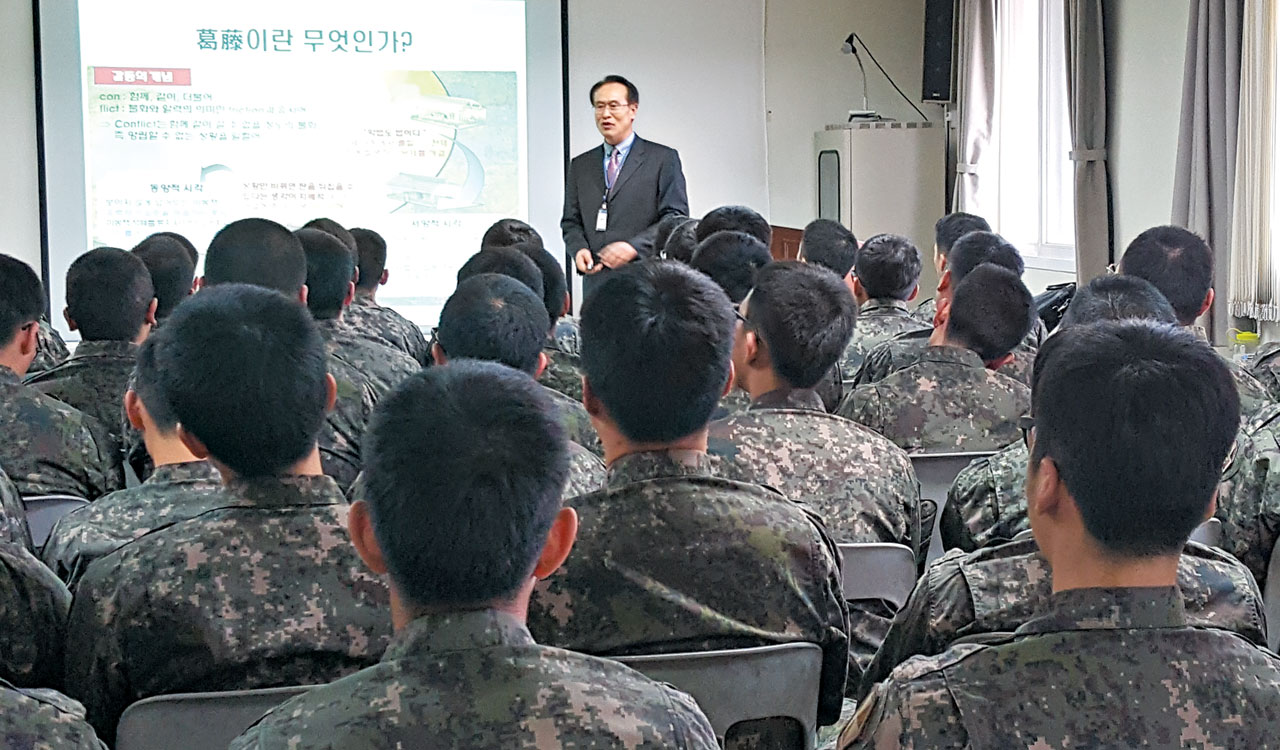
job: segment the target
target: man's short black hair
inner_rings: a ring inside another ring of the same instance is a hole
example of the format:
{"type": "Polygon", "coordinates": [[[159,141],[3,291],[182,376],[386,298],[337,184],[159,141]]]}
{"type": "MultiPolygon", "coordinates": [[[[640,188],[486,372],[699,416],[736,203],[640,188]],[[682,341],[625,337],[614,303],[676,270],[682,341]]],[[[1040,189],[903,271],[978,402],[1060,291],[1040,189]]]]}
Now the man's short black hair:
{"type": "Polygon", "coordinates": [[[77,258],[69,267],[66,279],[66,299],[69,315],[74,321],[84,341],[133,341],[146,321],[151,302],[155,295],[150,273],[141,259],[123,249],[102,247],[90,251],[77,258]]]}
{"type": "Polygon", "coordinates": [[[352,228],[350,232],[356,244],[357,263],[359,271],[357,287],[364,291],[372,291],[378,287],[386,267],[387,253],[387,244],[384,238],[374,230],[363,228],[352,228]]]}
{"type": "Polygon", "coordinates": [[[589,97],[593,107],[595,103],[595,95],[599,88],[607,84],[621,84],[626,88],[629,104],[639,104],[639,95],[638,88],[630,81],[621,75],[611,74],[606,76],[592,86],[589,93],[589,97]]]}
{"type": "Polygon", "coordinates": [[[540,271],[543,288],[542,297],[545,309],[549,319],[549,324],[553,324],[560,318],[564,308],[567,291],[567,281],[562,267],[555,257],[543,248],[540,242],[519,241],[509,247],[523,253],[533,261],[540,271]]]}
{"type": "Polygon", "coordinates": [[[499,274],[481,274],[468,278],[459,284],[442,309],[437,330],[437,342],[449,359],[475,359],[498,362],[531,375],[535,375],[550,324],[541,300],[523,284],[510,277],[499,274]]]}
{"type": "Polygon", "coordinates": [[[879,234],[868,239],[859,250],[854,268],[856,277],[870,299],[907,300],[917,287],[922,267],[922,258],[919,249],[906,237],[893,234],[879,234]]]}
{"type": "Polygon", "coordinates": [[[193,243],[186,237],[179,233],[171,231],[162,231],[151,234],[147,239],[163,237],[173,240],[181,244],[184,249],[188,254],[193,267],[198,267],[200,256],[199,252],[193,243]]]}
{"type": "Polygon", "coordinates": [[[1077,289],[1059,325],[1063,327],[1082,325],[1104,321],[1116,321],[1130,319],[1144,319],[1174,325],[1178,324],[1177,316],[1167,299],[1150,283],[1140,277],[1110,274],[1097,277],[1084,286],[1077,289]]]}
{"type": "Polygon", "coordinates": [[[662,249],[663,258],[679,261],[687,264],[690,263],[698,247],[697,232],[700,220],[690,218],[678,225],[672,232],[662,249]]]}
{"type": "Polygon", "coordinates": [[[308,455],[325,420],[327,362],[325,344],[311,316],[301,304],[278,293],[244,284],[226,284],[205,290],[177,308],[168,321],[154,333],[156,364],[159,371],[162,393],[183,427],[202,442],[213,457],[241,477],[278,476],[308,455]]]}
{"type": "Polygon", "coordinates": [[[824,267],[844,278],[854,267],[859,249],[858,242],[853,232],[838,222],[827,219],[818,219],[809,223],[804,229],[801,242],[801,252],[804,261],[824,267]]]}
{"type": "Polygon", "coordinates": [[[772,236],[772,228],[767,220],[757,212],[749,207],[737,205],[730,205],[716,208],[709,212],[700,220],[696,233],[699,244],[714,234],[723,231],[736,231],[748,233],[769,248],[772,236]]]}
{"type": "Polygon", "coordinates": [[[1194,233],[1177,226],[1160,226],[1146,230],[1131,242],[1121,259],[1120,268],[1122,274],[1136,276],[1152,283],[1169,301],[1182,325],[1191,325],[1199,313],[1213,282],[1213,255],[1206,241],[1194,233]]]}
{"type": "Polygon", "coordinates": [[[721,287],[735,304],[742,301],[754,285],[758,270],[772,262],[772,258],[767,247],[754,237],[744,232],[725,231],[715,233],[700,243],[691,262],[693,268],[706,274],[721,287]]]}
{"type": "Polygon", "coordinates": [[[342,312],[349,288],[356,271],[355,257],[338,238],[321,230],[303,228],[295,233],[302,244],[306,259],[307,273],[306,282],[308,289],[307,306],[317,320],[326,320],[338,317],[342,312]]]}
{"type": "Polygon", "coordinates": [[[290,296],[296,296],[305,284],[307,268],[304,251],[298,238],[285,227],[273,221],[260,218],[249,218],[233,222],[222,228],[213,238],[206,253],[203,280],[204,287],[225,283],[246,283],[278,291],[290,296]]]}
{"type": "Polygon", "coordinates": [[[159,431],[164,434],[171,434],[177,429],[178,419],[165,395],[162,376],[157,359],[157,336],[151,336],[141,345],[135,364],[134,376],[130,386],[141,400],[148,414],[159,431]]]}
{"type": "Polygon", "coordinates": [[[566,438],[542,389],[529,376],[495,363],[465,361],[434,367],[410,377],[380,402],[368,427],[364,501],[368,504],[376,538],[396,590],[412,605],[420,607],[477,606],[510,599],[530,577],[558,511],[569,468],[566,438]]]}
{"type": "Polygon", "coordinates": [[[748,325],[759,335],[768,351],[774,371],[794,388],[811,389],[827,374],[842,355],[853,333],[857,309],[841,278],[820,265],[789,261],[771,264],[761,269],[746,304],[748,325]]]}
{"type": "Polygon", "coordinates": [[[978,231],[966,234],[953,245],[948,256],[947,269],[951,274],[951,281],[953,285],[960,283],[968,273],[981,264],[988,263],[1004,267],[1021,277],[1025,269],[1022,257],[1015,247],[1001,236],[991,232],[978,231]]]}
{"type": "Polygon", "coordinates": [[[722,289],[705,276],[678,262],[653,261],[640,264],[629,264],[605,277],[583,305],[581,322],[582,368],[588,385],[623,434],[636,442],[669,442],[694,433],[706,425],[728,381],[734,321],[732,306],[722,289]]]}
{"type": "Polygon", "coordinates": [[[655,228],[654,243],[654,248],[660,252],[664,249],[673,232],[684,223],[689,220],[689,217],[679,214],[667,214],[660,219],[655,228]]]}
{"type": "Polygon", "coordinates": [[[513,248],[503,247],[479,252],[466,261],[457,274],[457,280],[459,284],[470,277],[485,273],[497,273],[516,279],[533,291],[541,298],[544,292],[544,284],[541,272],[535,262],[522,252],[513,248]]]}
{"type": "Polygon", "coordinates": [[[944,216],[935,223],[935,244],[938,251],[944,258],[949,258],[951,250],[957,240],[969,233],[978,231],[985,232],[991,232],[992,228],[985,218],[973,214],[962,212],[956,212],[944,216]]]}
{"type": "Polygon", "coordinates": [[[156,315],[157,319],[165,319],[178,304],[191,294],[195,271],[195,265],[185,247],[177,240],[166,234],[156,234],[149,236],[130,251],[144,263],[150,274],[155,297],[158,301],[156,315]]]}
{"type": "Polygon", "coordinates": [[[486,230],[481,241],[481,251],[501,247],[509,247],[524,243],[528,243],[540,250],[545,248],[543,237],[529,224],[516,218],[506,218],[497,221],[486,230]]]}
{"type": "Polygon", "coordinates": [[[975,351],[984,362],[996,360],[1010,353],[1026,336],[1032,328],[1036,312],[1033,296],[1015,273],[1003,267],[987,263],[971,271],[956,288],[951,304],[947,325],[947,338],[957,344],[975,351]]]}
{"type": "Polygon", "coordinates": [[[358,247],[356,241],[349,230],[334,220],[322,217],[314,219],[303,225],[302,229],[317,229],[331,235],[340,240],[345,247],[354,255],[358,253],[358,247]]]}
{"type": "Polygon", "coordinates": [[[1194,528],[1204,520],[1238,427],[1240,406],[1234,381],[1224,361],[1208,346],[1183,329],[1147,321],[1130,320],[1064,328],[1048,338],[1035,359],[1031,406],[1036,425],[1032,459],[1033,470],[1043,458],[1050,458],[1081,513],[1086,530],[1108,553],[1128,557],[1178,554],[1194,528]]]}
{"type": "Polygon", "coordinates": [[[12,343],[21,328],[38,321],[45,311],[45,299],[43,286],[40,279],[28,264],[8,255],[0,254],[0,347],[5,347],[12,343]]]}

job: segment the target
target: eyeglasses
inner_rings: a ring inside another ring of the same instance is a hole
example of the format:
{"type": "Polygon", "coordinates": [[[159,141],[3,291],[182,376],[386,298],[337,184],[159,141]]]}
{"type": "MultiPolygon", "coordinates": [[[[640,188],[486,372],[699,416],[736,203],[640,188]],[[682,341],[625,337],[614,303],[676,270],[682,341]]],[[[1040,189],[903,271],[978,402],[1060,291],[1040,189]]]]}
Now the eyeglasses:
{"type": "Polygon", "coordinates": [[[607,110],[612,114],[617,114],[627,109],[631,105],[627,102],[609,101],[611,102],[598,102],[594,104],[594,109],[596,113],[601,113],[607,110]]]}
{"type": "Polygon", "coordinates": [[[1019,417],[1017,424],[1021,434],[1022,440],[1025,446],[1030,450],[1030,439],[1032,431],[1035,429],[1035,421],[1034,417],[1027,415],[1019,417]]]}

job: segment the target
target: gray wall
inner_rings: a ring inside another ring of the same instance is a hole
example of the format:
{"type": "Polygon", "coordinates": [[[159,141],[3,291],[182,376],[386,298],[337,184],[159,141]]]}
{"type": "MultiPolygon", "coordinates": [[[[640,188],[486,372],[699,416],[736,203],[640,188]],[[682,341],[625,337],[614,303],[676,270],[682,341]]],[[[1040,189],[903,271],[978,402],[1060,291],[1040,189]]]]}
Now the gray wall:
{"type": "Polygon", "coordinates": [[[40,258],[40,236],[35,124],[35,94],[32,19],[32,3],[27,0],[3,0],[0,4],[0,90],[0,169],[4,176],[0,179],[0,252],[20,258],[39,270],[40,258]]]}

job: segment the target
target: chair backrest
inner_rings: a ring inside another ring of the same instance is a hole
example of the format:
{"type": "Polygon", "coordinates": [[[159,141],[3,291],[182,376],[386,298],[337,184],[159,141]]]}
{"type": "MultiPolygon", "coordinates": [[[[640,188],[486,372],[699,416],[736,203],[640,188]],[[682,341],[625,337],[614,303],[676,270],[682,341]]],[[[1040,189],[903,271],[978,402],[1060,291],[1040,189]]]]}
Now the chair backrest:
{"type": "Polygon", "coordinates": [[[686,653],[612,657],[655,680],[669,683],[692,696],[709,719],[718,737],[723,738],[730,727],[741,722],[776,717],[789,717],[804,727],[807,749],[816,743],[817,716],[822,658],[822,649],[813,643],[790,643],[741,649],[686,653]]]}
{"type": "Polygon", "coordinates": [[[131,704],[125,711],[118,724],[115,748],[119,750],[225,750],[231,741],[260,718],[263,714],[294,696],[307,691],[307,686],[288,687],[224,692],[177,694],[151,697],[131,704]]]}
{"type": "Polygon", "coordinates": [[[1273,651],[1280,647],[1280,553],[1280,539],[1272,550],[1268,566],[1263,598],[1268,629],[1268,646],[1273,651]]]}
{"type": "Polygon", "coordinates": [[[899,610],[905,603],[916,583],[916,560],[913,551],[905,545],[893,543],[846,543],[838,545],[842,558],[842,581],[844,598],[849,601],[880,600],[890,603],[899,610]]]}
{"type": "Polygon", "coordinates": [[[79,508],[90,504],[85,499],[69,495],[42,495],[25,497],[23,501],[33,543],[37,549],[45,544],[54,526],[61,517],[79,508]]]}
{"type": "Polygon", "coordinates": [[[991,456],[994,452],[957,452],[955,453],[918,453],[909,456],[920,485],[920,497],[934,502],[937,508],[929,535],[929,545],[926,559],[930,562],[943,554],[939,522],[946,504],[949,491],[957,475],[974,460],[991,456]]]}
{"type": "Polygon", "coordinates": [[[1189,538],[1193,541],[1204,545],[1217,547],[1220,546],[1222,533],[1222,524],[1220,520],[1216,518],[1210,518],[1195,528],[1189,538]]]}

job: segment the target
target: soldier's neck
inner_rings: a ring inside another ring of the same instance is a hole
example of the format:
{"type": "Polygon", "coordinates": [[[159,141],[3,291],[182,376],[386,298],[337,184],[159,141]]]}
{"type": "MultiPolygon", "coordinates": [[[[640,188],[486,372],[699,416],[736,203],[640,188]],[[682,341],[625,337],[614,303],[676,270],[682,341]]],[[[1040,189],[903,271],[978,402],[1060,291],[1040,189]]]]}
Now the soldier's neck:
{"type": "Polygon", "coordinates": [[[1107,553],[1091,540],[1082,540],[1083,544],[1067,549],[1061,549],[1049,561],[1052,572],[1052,587],[1054,592],[1088,588],[1168,587],[1177,585],[1179,555],[1170,555],[1151,557],[1122,557],[1107,553]]]}
{"type": "Polygon", "coordinates": [[[376,301],[376,295],[377,289],[368,290],[364,290],[357,288],[355,295],[356,299],[367,299],[371,301],[376,301]]]}
{"type": "Polygon", "coordinates": [[[26,375],[32,361],[32,357],[25,357],[18,352],[16,346],[12,346],[7,349],[0,349],[0,365],[8,368],[21,378],[26,375]]]}
{"type": "MultiPolygon", "coordinates": [[[[300,461],[280,472],[278,476],[320,476],[324,474],[318,446],[313,445],[309,454],[300,461]]],[[[214,457],[210,457],[210,461],[219,471],[222,477],[223,484],[226,485],[237,479],[239,475],[214,457]]]]}
{"type": "Polygon", "coordinates": [[[491,610],[502,612],[512,616],[522,624],[526,624],[529,604],[536,579],[531,577],[520,589],[511,600],[501,600],[469,606],[424,606],[409,603],[399,594],[394,580],[390,582],[390,601],[393,630],[399,632],[415,620],[428,615],[437,615],[468,611],[491,610]]]}
{"type": "Polygon", "coordinates": [[[708,431],[705,426],[696,432],[682,438],[669,442],[654,443],[633,441],[627,438],[615,427],[601,428],[597,425],[604,451],[604,459],[606,466],[610,466],[615,462],[625,456],[638,453],[672,451],[677,450],[703,452],[707,452],[708,431]]]}
{"type": "Polygon", "coordinates": [[[792,386],[771,369],[753,369],[744,373],[743,383],[744,389],[749,395],[753,401],[762,395],[783,389],[791,390],[792,386]]]}
{"type": "Polygon", "coordinates": [[[143,432],[143,437],[147,450],[155,466],[170,465],[192,462],[200,460],[184,445],[175,432],[167,435],[150,430],[143,432]]]}

